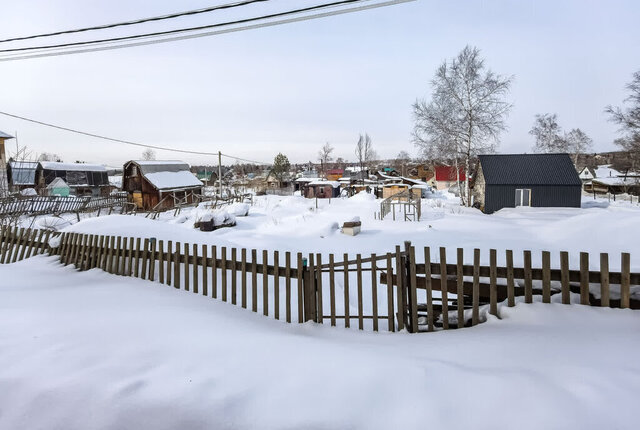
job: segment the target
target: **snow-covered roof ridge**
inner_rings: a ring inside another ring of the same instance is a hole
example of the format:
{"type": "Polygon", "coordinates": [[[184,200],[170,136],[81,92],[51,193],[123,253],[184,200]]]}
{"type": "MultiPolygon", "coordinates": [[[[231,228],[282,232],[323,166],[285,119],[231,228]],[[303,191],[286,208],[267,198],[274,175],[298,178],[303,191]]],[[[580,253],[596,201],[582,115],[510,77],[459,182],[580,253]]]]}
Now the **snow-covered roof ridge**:
{"type": "Polygon", "coordinates": [[[47,170],[70,171],[84,171],[105,172],[107,170],[105,166],[97,164],[81,163],[70,163],[47,161],[40,161],[39,163],[42,168],[47,170]]]}
{"type": "Polygon", "coordinates": [[[340,187],[340,182],[338,181],[332,181],[324,180],[318,179],[320,180],[315,180],[308,183],[308,185],[330,185],[334,188],[336,188],[340,187]]]}
{"type": "Polygon", "coordinates": [[[7,139],[13,139],[14,137],[0,130],[0,138],[7,139]]]}
{"type": "Polygon", "coordinates": [[[12,169],[36,169],[38,164],[38,162],[25,161],[10,161],[9,164],[12,169]]]}
{"type": "Polygon", "coordinates": [[[148,173],[144,173],[144,177],[158,190],[164,190],[185,188],[198,187],[202,187],[203,183],[194,175],[188,170],[175,171],[177,172],[167,171],[154,172],[148,173]]]}

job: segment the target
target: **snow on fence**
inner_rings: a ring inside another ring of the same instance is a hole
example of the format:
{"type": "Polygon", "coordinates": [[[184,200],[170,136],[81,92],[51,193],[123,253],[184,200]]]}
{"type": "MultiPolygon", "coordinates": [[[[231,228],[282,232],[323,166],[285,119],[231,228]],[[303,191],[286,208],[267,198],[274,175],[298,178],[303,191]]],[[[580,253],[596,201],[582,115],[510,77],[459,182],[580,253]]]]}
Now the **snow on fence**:
{"type": "Polygon", "coordinates": [[[31,196],[29,197],[8,197],[0,199],[0,216],[11,216],[34,215],[55,214],[68,213],[73,212],[77,213],[105,209],[113,210],[114,207],[121,207],[123,211],[128,210],[127,196],[87,197],[63,196],[31,196]]]}
{"type": "Polygon", "coordinates": [[[365,257],[359,254],[351,261],[346,253],[340,262],[330,253],[326,264],[321,254],[284,253],[221,247],[148,239],[12,228],[3,228],[0,232],[0,264],[12,263],[42,253],[57,256],[64,265],[73,264],[80,270],[98,268],[112,274],[137,277],[226,302],[291,323],[312,321],[350,327],[354,321],[359,329],[415,332],[473,326],[486,319],[487,313],[499,317],[499,304],[515,307],[516,299],[529,303],[535,299],[550,304],[553,293],[560,293],[553,301],[568,304],[574,301],[585,305],[640,309],[640,273],[630,273],[630,254],[621,253],[621,272],[609,272],[609,255],[600,254],[600,271],[589,271],[589,254],[580,253],[580,270],[570,270],[568,252],[560,253],[560,269],[551,269],[551,254],[542,251],[542,268],[531,268],[531,251],[524,251],[524,267],[513,267],[513,251],[505,251],[506,267],[497,266],[497,250],[490,250],[490,266],[480,266],[480,250],[474,250],[473,265],[464,265],[463,249],[457,249],[455,264],[447,263],[446,248],[439,248],[439,261],[434,262],[430,247],[422,249],[425,264],[416,260],[416,248],[406,241],[403,249],[398,245],[393,252],[365,257]]]}

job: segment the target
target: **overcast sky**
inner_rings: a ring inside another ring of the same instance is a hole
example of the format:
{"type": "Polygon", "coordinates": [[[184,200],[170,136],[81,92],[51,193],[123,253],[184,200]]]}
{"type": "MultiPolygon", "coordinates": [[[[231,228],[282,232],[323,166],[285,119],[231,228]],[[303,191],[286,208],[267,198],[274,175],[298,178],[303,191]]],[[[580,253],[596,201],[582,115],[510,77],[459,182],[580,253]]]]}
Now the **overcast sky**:
{"type": "MultiPolygon", "coordinates": [[[[536,113],[556,112],[564,129],[579,127],[594,139],[596,151],[613,150],[616,128],[602,111],[607,104],[620,104],[625,97],[624,86],[640,65],[640,1],[625,1],[457,0],[420,0],[411,3],[324,19],[160,45],[69,56],[0,63],[0,110],[94,133],[143,143],[197,150],[223,152],[252,159],[270,161],[278,151],[287,154],[292,161],[316,160],[319,148],[327,141],[336,147],[334,155],[353,160],[358,133],[368,132],[379,155],[393,158],[401,149],[415,155],[417,151],[410,141],[412,125],[411,105],[417,97],[428,97],[430,80],[439,63],[456,55],[467,43],[480,48],[489,68],[498,73],[515,77],[509,100],[515,103],[498,151],[505,153],[530,152],[534,141],[528,133],[536,113]]],[[[198,0],[42,0],[16,1],[0,0],[0,38],[95,25],[203,7],[227,2],[198,0]]],[[[65,159],[118,165],[141,154],[143,150],[75,135],[0,116],[0,130],[19,135],[20,142],[35,152],[56,152],[65,159]]],[[[272,0],[270,4],[147,25],[141,31],[207,24],[232,18],[326,2],[322,0],[272,0]]],[[[158,159],[181,159],[196,164],[218,162],[212,157],[184,156],[158,151],[158,159]]],[[[139,30],[122,29],[79,37],[128,35],[139,30]]]]}

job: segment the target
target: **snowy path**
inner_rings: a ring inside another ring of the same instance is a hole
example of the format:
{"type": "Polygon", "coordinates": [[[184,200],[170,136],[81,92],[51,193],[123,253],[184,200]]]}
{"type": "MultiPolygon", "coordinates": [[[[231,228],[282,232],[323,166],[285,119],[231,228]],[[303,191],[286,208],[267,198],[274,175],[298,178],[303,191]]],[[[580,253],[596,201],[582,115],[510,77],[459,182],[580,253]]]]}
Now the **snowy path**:
{"type": "Polygon", "coordinates": [[[15,264],[0,266],[0,429],[112,429],[135,428],[174,429],[276,428],[353,429],[402,428],[508,428],[531,429],[637,428],[635,405],[640,387],[640,312],[547,304],[520,305],[502,311],[504,318],[463,330],[420,335],[371,333],[313,325],[287,325],[223,303],[148,282],[109,275],[96,270],[79,273],[46,257],[38,257],[15,264]]]}

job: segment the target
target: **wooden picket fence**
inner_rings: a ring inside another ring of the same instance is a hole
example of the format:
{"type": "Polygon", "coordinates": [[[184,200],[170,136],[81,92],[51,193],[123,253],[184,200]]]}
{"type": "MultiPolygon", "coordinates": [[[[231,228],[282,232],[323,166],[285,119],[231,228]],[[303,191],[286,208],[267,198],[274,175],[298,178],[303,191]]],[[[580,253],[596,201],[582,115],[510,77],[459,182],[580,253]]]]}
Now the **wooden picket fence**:
{"type": "Polygon", "coordinates": [[[422,249],[424,260],[416,261],[416,248],[408,242],[383,255],[355,256],[344,255],[341,262],[332,253],[324,263],[322,253],[304,255],[300,253],[231,248],[138,238],[10,228],[0,229],[0,263],[11,263],[44,253],[58,257],[64,265],[72,264],[80,270],[100,269],[112,274],[135,277],[220,300],[291,323],[311,321],[351,327],[353,322],[360,330],[420,332],[471,326],[481,323],[488,313],[499,317],[498,303],[506,300],[506,306],[515,306],[516,298],[521,296],[526,303],[531,303],[537,294],[543,303],[550,303],[553,292],[561,293],[561,303],[569,304],[571,292],[580,294],[580,303],[588,305],[640,309],[640,301],[631,298],[631,287],[640,285],[640,273],[630,273],[630,256],[626,252],[621,255],[621,272],[610,272],[608,254],[600,254],[600,271],[589,271],[589,254],[580,253],[580,270],[570,270],[568,252],[560,253],[560,269],[551,269],[551,253],[542,251],[541,269],[531,267],[531,251],[523,251],[524,267],[513,267],[513,251],[505,251],[506,267],[498,267],[496,250],[489,250],[490,266],[480,266],[480,249],[473,250],[473,265],[464,265],[463,249],[457,249],[455,264],[447,263],[447,251],[439,248],[439,261],[433,262],[430,247],[422,249]]]}

